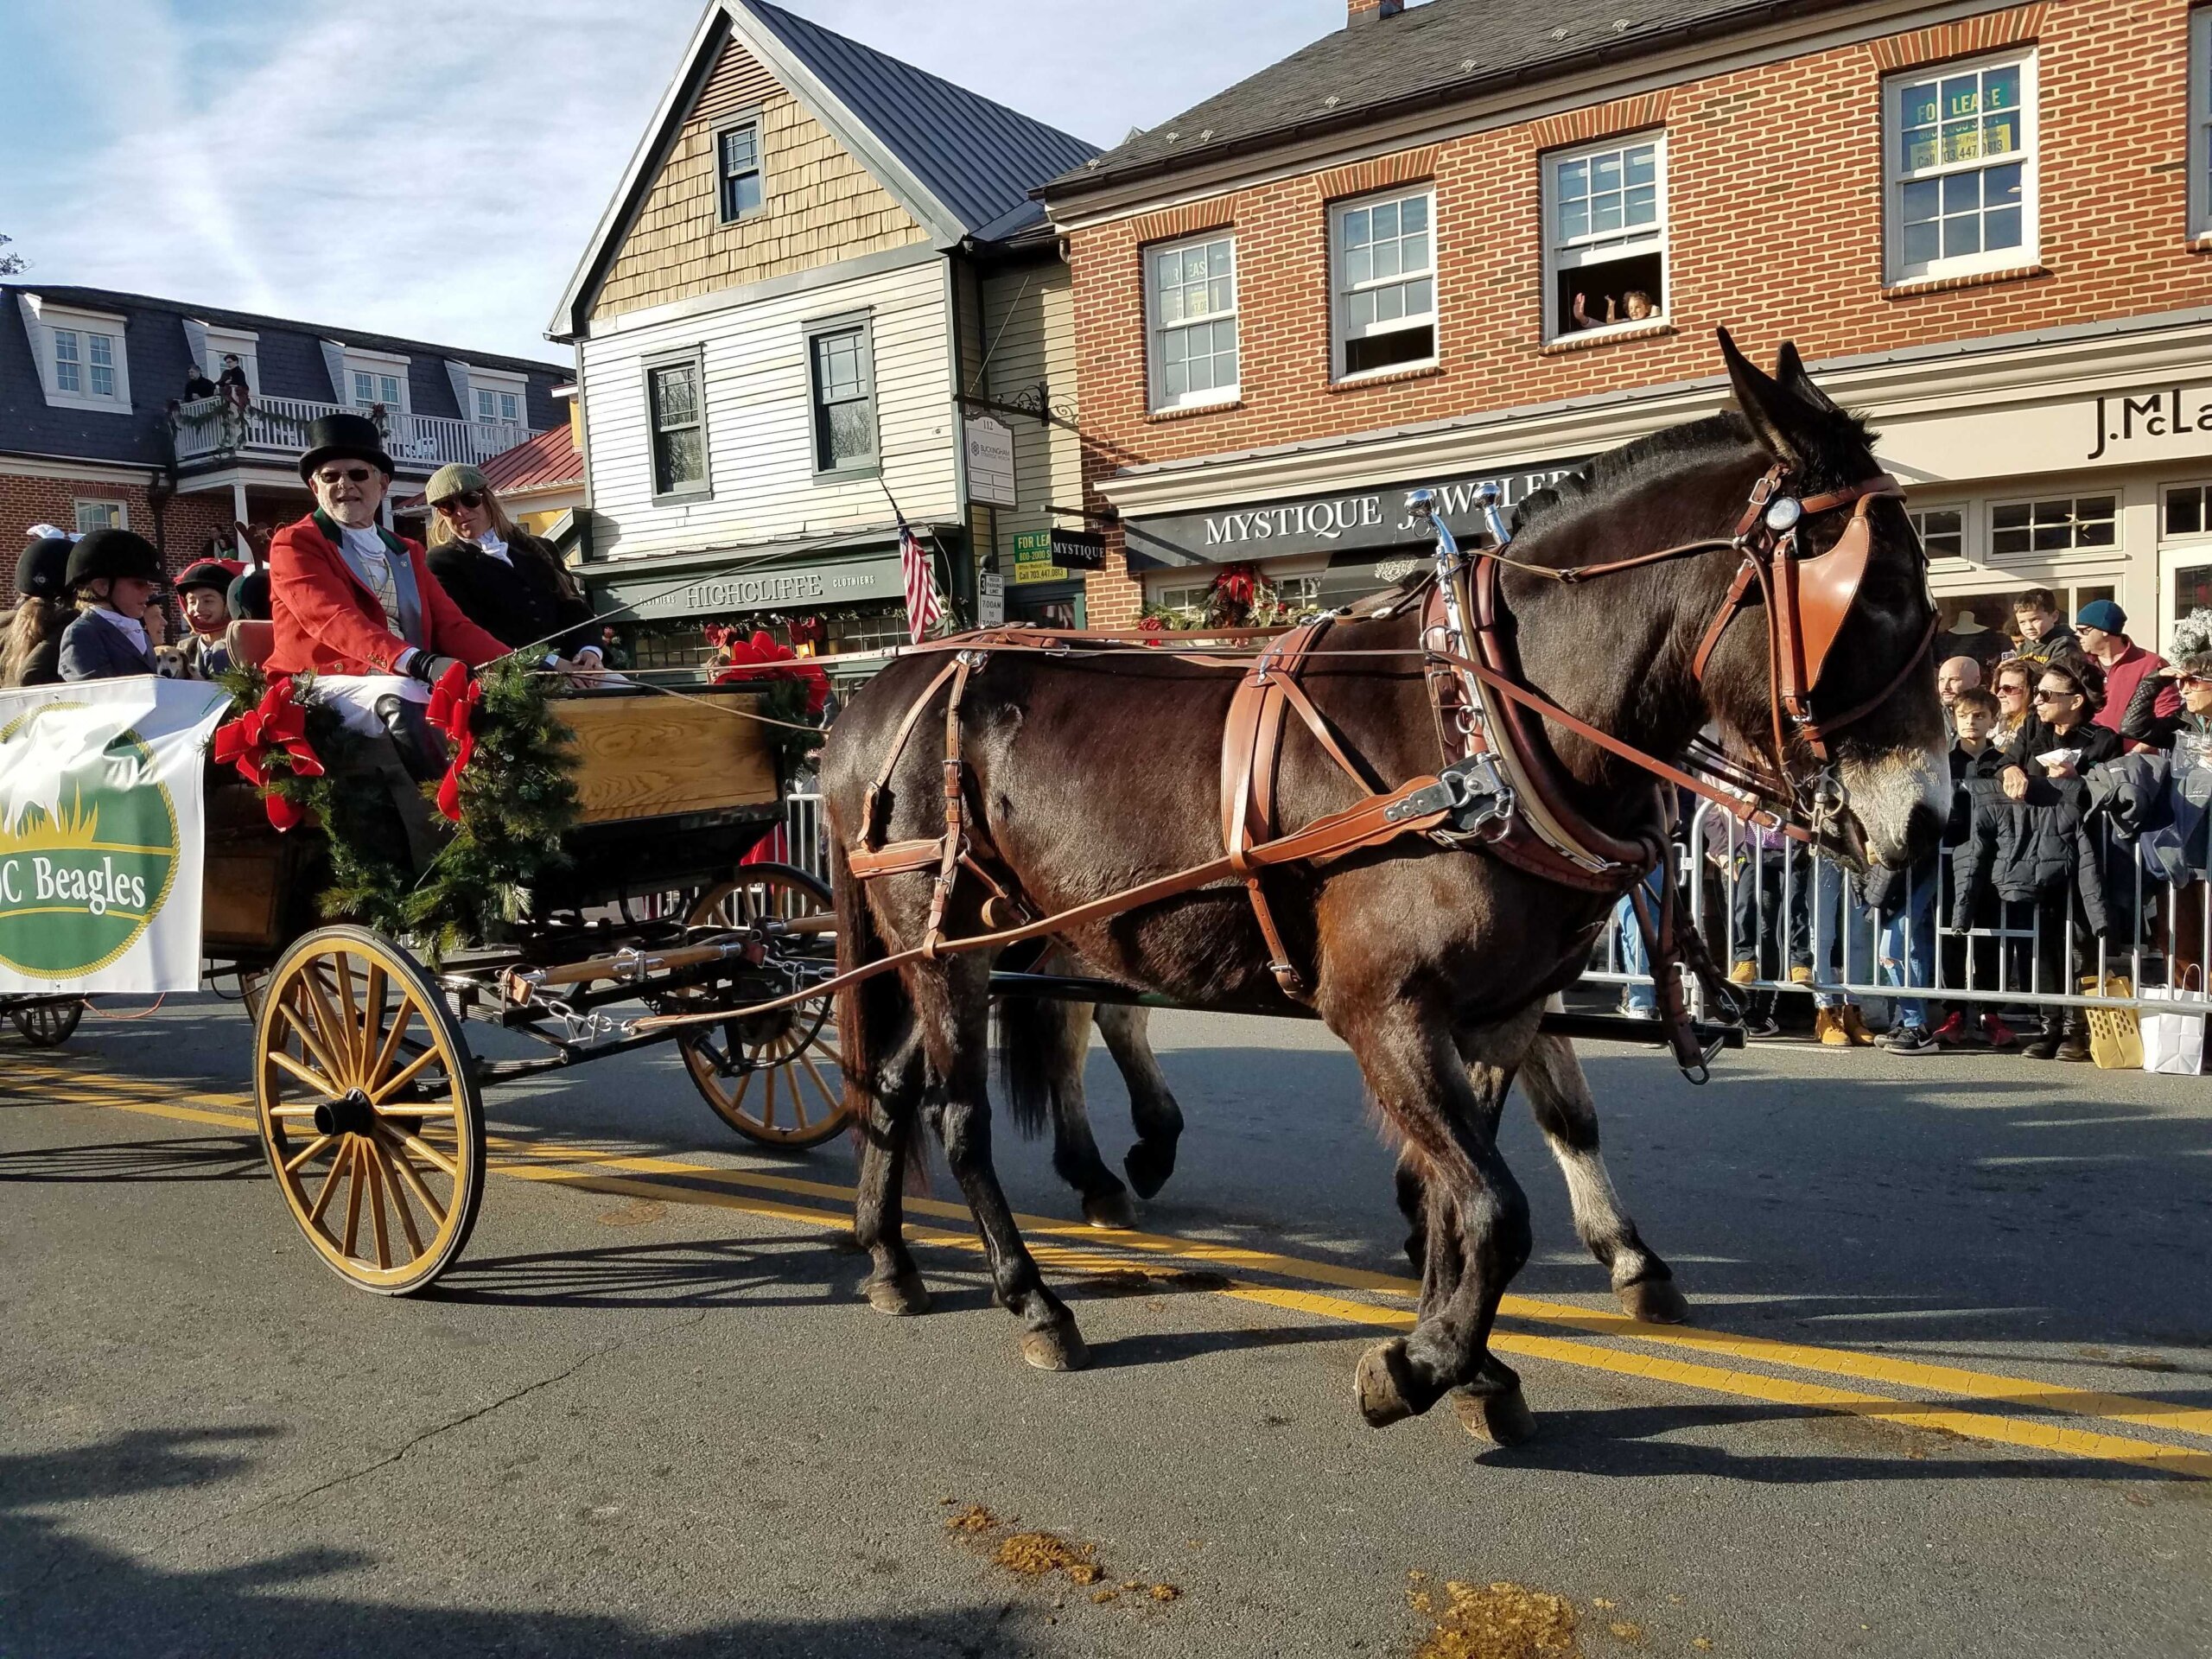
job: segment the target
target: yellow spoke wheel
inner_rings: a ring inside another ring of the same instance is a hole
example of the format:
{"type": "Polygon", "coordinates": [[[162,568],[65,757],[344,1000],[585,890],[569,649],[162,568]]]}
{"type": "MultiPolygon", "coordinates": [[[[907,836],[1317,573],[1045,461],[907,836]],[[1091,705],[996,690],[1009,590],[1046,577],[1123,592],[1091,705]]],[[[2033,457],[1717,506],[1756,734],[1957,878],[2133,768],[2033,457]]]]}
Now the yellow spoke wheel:
{"type": "Polygon", "coordinates": [[[481,1103],[467,1044],[435,984],[405,950],[365,928],[321,928],[292,945],[266,978],[256,1018],[256,1098],[263,1141],[272,1173],[296,1222],[325,1263],[351,1285],[398,1296],[425,1289],[461,1255],[474,1224],[484,1183],[486,1146],[481,1103]]]}
{"type": "MultiPolygon", "coordinates": [[[[764,1144],[794,1149],[810,1148],[840,1132],[847,1122],[831,996],[824,995],[772,1014],[683,1030],[677,1045],[696,1089],[721,1119],[741,1135],[764,1144]]],[[[789,920],[830,914],[834,907],[828,886],[796,867],[766,864],[745,867],[737,880],[723,883],[702,895],[688,919],[689,928],[707,931],[751,926],[766,919],[789,920]]],[[[833,966],[835,944],[827,936],[796,936],[772,945],[772,957],[833,966]]],[[[782,984],[772,974],[748,976],[751,984],[782,984]]]]}

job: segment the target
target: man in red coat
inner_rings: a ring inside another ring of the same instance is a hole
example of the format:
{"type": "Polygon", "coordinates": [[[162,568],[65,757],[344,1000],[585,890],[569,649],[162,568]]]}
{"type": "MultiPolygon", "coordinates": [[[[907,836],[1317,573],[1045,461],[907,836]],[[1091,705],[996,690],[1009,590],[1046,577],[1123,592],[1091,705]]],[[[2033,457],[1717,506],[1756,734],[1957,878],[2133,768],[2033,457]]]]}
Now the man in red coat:
{"type": "Polygon", "coordinates": [[[373,422],[361,416],[338,413],[313,422],[300,471],[319,502],[315,512],[277,531],[269,549],[274,645],[266,667],[272,672],[407,676],[432,686],[456,660],[475,668],[507,653],[500,641],[465,617],[430,573],[423,547],[381,528],[377,518],[394,469],[373,422]]]}

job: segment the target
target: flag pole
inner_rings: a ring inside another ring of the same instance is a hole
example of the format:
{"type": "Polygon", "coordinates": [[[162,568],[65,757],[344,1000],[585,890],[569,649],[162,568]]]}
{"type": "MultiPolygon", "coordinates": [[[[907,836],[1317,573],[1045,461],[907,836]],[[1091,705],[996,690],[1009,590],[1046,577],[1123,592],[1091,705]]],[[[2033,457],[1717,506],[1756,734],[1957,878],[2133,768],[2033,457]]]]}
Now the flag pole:
{"type": "MultiPolygon", "coordinates": [[[[957,613],[953,608],[957,598],[957,587],[954,582],[951,559],[932,526],[929,538],[938,557],[944,564],[944,592],[949,617],[957,632],[959,625],[957,613]]],[[[880,474],[876,481],[893,509],[896,521],[902,530],[909,528],[903,512],[880,474]]]]}

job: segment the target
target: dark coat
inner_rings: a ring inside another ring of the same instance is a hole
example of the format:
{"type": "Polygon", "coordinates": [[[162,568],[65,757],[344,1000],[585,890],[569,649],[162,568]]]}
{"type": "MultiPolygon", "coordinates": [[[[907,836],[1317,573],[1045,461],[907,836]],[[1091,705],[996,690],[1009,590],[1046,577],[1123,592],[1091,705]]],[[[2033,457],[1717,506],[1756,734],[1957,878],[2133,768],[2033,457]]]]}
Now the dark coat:
{"type": "Polygon", "coordinates": [[[542,539],[518,530],[506,546],[512,563],[499,560],[471,542],[455,540],[434,548],[429,554],[429,570],[466,616],[498,639],[511,650],[545,640],[547,651],[569,656],[584,645],[596,644],[600,623],[591,608],[565,580],[557,556],[542,539]]]}
{"type": "Polygon", "coordinates": [[[96,614],[88,613],[79,615],[64,632],[60,644],[60,671],[62,680],[70,682],[155,675],[158,670],[152,654],[140,652],[117,627],[96,614]]]}
{"type": "Polygon", "coordinates": [[[2121,720],[2120,731],[2125,740],[2161,750],[2171,749],[2177,734],[2185,732],[2200,736],[2212,735],[2205,721],[2181,708],[2163,714],[2158,708],[2161,692],[2175,685],[2172,680],[2149,675],[2136,687],[2121,720]]]}
{"type": "Polygon", "coordinates": [[[2004,748],[2007,764],[2020,765],[2034,779],[2042,778],[2042,768],[2034,762],[2036,756],[2061,747],[2082,751],[2075,772],[2083,774],[2091,766],[2116,757],[2124,749],[2120,734],[2087,720],[2063,736],[2055,732],[2037,714],[2031,713],[2004,748]]]}
{"type": "Polygon", "coordinates": [[[1974,780],[1967,785],[1973,797],[1969,833],[1955,855],[1954,866],[1954,926],[1979,912],[1992,895],[2010,901],[2033,901],[2048,907],[2070,907],[2090,934],[2109,933],[2112,924],[2097,840],[2086,822],[2087,790],[2078,779],[2031,780],[2025,802],[2008,801],[1997,780],[1974,780]]]}
{"type": "Polygon", "coordinates": [[[23,658],[18,677],[11,682],[12,685],[25,687],[57,683],[62,680],[60,667],[60,636],[56,634],[49,637],[33,648],[23,658]]]}

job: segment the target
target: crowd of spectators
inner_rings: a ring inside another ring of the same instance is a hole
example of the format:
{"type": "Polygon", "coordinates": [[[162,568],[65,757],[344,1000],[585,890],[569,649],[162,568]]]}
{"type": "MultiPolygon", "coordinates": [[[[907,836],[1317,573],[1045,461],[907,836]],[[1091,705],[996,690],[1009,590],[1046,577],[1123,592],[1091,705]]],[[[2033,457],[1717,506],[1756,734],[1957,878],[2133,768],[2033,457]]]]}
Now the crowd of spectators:
{"type": "MultiPolygon", "coordinates": [[[[2177,626],[2173,664],[2132,641],[2125,613],[2109,599],[2085,604],[2069,626],[2050,589],[2019,595],[2012,648],[1997,660],[1961,653],[1937,664],[1937,684],[1949,738],[1953,804],[1940,850],[1908,872],[1874,869],[1861,881],[1783,837],[1710,812],[1698,855],[1705,863],[1703,927],[1738,994],[1751,1035],[1772,1036],[1810,1014],[1812,1037],[1831,1046],[1881,1046],[1912,1056],[1974,1045],[2076,1062],[2092,1058],[2087,1010],[2052,998],[2107,994],[2102,971],[2200,985],[2207,821],[2212,806],[2212,613],[2199,612],[2177,626]],[[1878,1039],[1848,987],[1890,989],[1886,1032],[1878,1039]],[[1997,993],[1993,996],[1946,998],[1944,989],[1997,993]]],[[[1624,1011],[1648,1015],[1650,988],[1630,986],[1624,1011]]],[[[1618,965],[1639,972],[1643,953],[1630,947],[1618,965]]]]}

